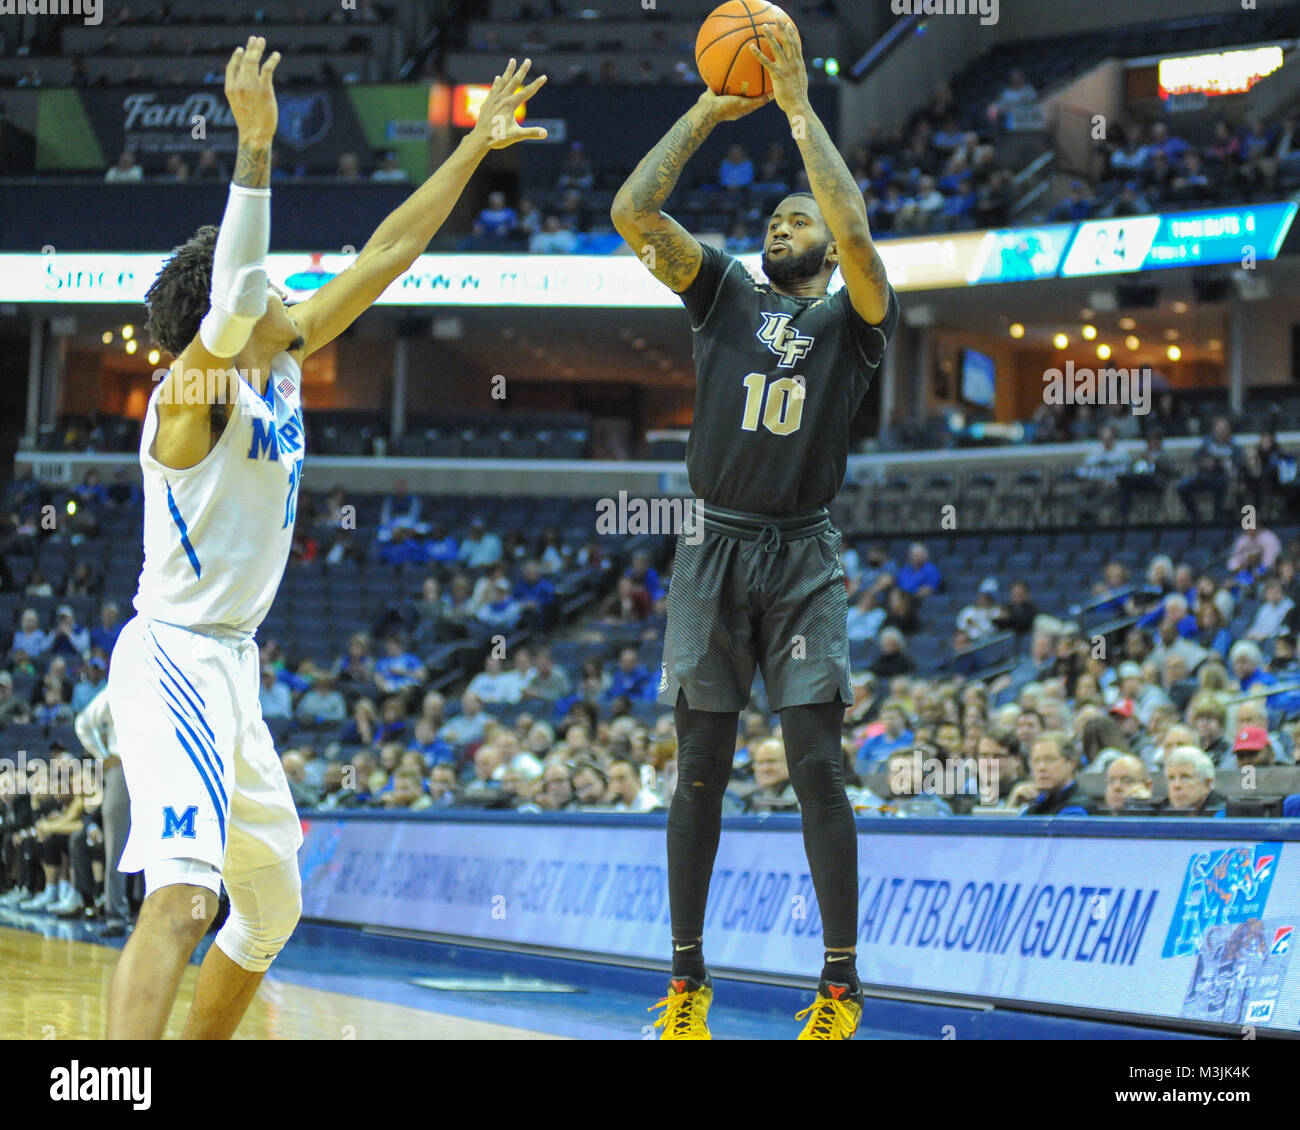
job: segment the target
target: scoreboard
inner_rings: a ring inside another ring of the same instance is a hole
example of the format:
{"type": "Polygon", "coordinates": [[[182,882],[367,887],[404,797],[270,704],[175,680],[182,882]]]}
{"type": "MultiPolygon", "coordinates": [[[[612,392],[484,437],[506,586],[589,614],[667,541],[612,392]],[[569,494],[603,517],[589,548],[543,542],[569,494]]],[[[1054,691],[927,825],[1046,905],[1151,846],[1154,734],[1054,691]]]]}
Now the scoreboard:
{"type": "Polygon", "coordinates": [[[1061,277],[1112,274],[1175,267],[1274,259],[1295,217],[1296,203],[1276,203],[1209,211],[1140,216],[1080,222],[1060,269],[1061,277]]]}

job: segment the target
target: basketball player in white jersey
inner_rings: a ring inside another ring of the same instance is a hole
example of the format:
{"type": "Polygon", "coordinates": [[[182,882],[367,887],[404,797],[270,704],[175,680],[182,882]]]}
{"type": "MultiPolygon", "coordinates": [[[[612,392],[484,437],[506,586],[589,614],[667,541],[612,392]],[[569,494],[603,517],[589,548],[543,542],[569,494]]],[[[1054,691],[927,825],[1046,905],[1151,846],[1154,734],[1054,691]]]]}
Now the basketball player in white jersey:
{"type": "Polygon", "coordinates": [[[270,149],[278,118],[272,79],[280,54],[263,59],[264,39],[254,37],[229,60],[224,85],[239,132],[235,174],[221,228],[205,227],[168,259],[146,296],[150,332],[175,360],[148,403],[139,452],[144,478],[144,559],[133,619],[123,628],[112,657],[108,692],[131,803],[131,832],[120,865],[123,872],[144,871],[147,899],[109,987],[109,1038],[160,1038],[187,963],[216,911],[223,880],[231,911],[202,964],[183,1035],[188,1038],[232,1037],[266,970],[294,930],[301,908],[299,871],[300,824],[259,705],[259,658],[254,633],[272,603],[288,558],[304,452],[300,382],[302,360],[344,331],[424,251],[487,151],[546,134],[517,124],[514,113],[545,81],[522,85],[531,62],[511,63],[490,89],[477,125],[442,167],[380,225],[351,266],[289,312],[267,278],[270,149]]]}

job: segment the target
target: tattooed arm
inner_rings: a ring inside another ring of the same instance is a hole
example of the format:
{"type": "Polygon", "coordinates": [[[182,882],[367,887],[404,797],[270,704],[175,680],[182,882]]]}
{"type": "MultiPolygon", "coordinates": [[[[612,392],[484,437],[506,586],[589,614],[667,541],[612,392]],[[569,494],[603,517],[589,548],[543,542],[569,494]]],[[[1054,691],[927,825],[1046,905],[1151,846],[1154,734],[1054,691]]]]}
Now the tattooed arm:
{"type": "Polygon", "coordinates": [[[270,168],[270,144],[261,142],[248,142],[241,137],[239,141],[235,170],[231,182],[237,185],[250,188],[269,188],[270,168]]]}
{"type": "Polygon", "coordinates": [[[822,123],[809,105],[796,112],[803,115],[805,126],[797,140],[812,191],[837,247],[839,266],[855,310],[869,323],[878,324],[884,320],[889,306],[889,285],[884,266],[871,238],[864,197],[822,123]]]}
{"type": "Polygon", "coordinates": [[[687,160],[696,152],[718,122],[737,119],[765,105],[771,97],[753,98],[718,96],[707,90],[650,153],[642,160],[615,197],[610,213],[615,228],[656,278],[678,294],[686,290],[696,278],[701,262],[701,249],[695,238],[661,209],[675,187],[687,160]]]}
{"type": "Polygon", "coordinates": [[[854,309],[871,324],[880,324],[886,317],[889,305],[889,284],[883,264],[871,238],[864,198],[822,122],[813,110],[808,97],[807,76],[797,35],[767,23],[762,30],[774,57],[770,58],[751,43],[751,50],[771,76],[778,105],[788,117],[808,175],[810,187],[837,248],[839,266],[854,309]]]}

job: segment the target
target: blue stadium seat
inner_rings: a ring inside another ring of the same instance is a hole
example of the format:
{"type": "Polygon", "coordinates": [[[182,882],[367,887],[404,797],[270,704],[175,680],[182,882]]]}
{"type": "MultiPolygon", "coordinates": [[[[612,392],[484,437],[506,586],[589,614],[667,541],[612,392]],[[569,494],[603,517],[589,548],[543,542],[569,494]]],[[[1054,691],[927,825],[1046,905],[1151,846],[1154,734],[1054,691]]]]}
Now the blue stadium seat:
{"type": "Polygon", "coordinates": [[[48,729],[48,737],[52,745],[55,741],[74,754],[82,753],[83,748],[82,744],[76,733],[74,725],[51,725],[48,729]]]}
{"type": "MultiPolygon", "coordinates": [[[[30,753],[46,753],[49,745],[46,726],[35,722],[25,723],[11,723],[0,732],[0,739],[8,751],[24,750],[30,753]]],[[[71,747],[75,750],[80,748],[78,743],[71,747]]]]}

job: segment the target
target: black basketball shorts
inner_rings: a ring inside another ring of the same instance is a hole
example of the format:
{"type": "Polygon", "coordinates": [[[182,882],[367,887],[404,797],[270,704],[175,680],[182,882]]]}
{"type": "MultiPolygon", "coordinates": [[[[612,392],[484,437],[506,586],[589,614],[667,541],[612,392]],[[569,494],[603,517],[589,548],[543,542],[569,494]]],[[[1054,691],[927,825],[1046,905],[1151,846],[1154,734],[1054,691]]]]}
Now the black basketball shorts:
{"type": "Polygon", "coordinates": [[[673,706],[681,689],[691,709],[720,712],[742,711],[749,702],[756,664],[762,672],[771,708],[832,702],[852,703],[846,618],[848,610],[844,571],[838,556],[842,538],[824,509],[807,514],[778,518],[704,505],[699,529],[679,537],[667,598],[667,623],[658,701],[673,706]]]}

